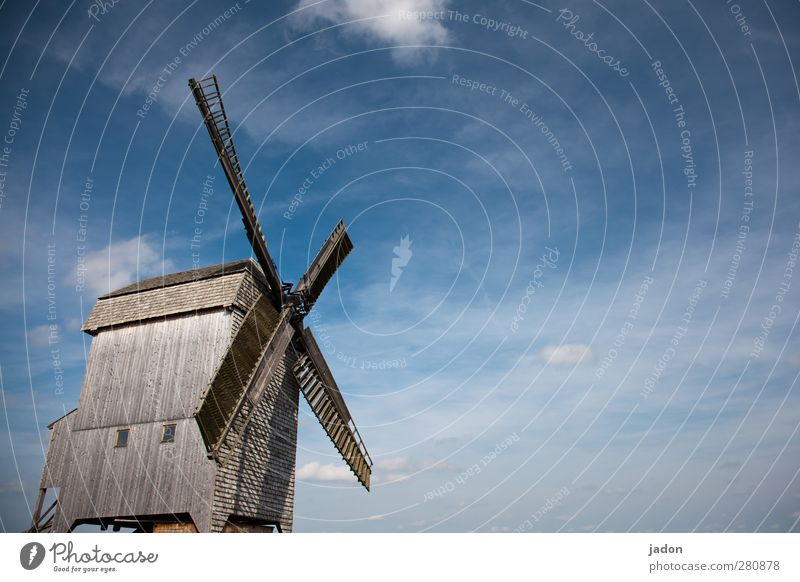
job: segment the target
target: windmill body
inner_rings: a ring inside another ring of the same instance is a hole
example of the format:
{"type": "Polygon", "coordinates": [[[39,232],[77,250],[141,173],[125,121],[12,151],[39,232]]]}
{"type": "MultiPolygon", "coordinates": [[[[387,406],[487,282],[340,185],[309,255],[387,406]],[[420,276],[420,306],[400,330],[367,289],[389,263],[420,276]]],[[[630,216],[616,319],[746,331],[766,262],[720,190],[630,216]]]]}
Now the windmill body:
{"type": "Polygon", "coordinates": [[[52,435],[30,531],[70,531],[82,524],[160,532],[195,531],[292,531],[299,394],[303,394],[315,416],[359,482],[368,490],[372,463],[329,367],[303,320],[340,264],[353,247],[343,223],[338,223],[296,287],[282,282],[271,259],[241,173],[216,78],[189,82],[239,208],[257,261],[249,259],[143,280],[99,298],[82,329],[94,336],[78,408],[51,424],[52,435]]]}

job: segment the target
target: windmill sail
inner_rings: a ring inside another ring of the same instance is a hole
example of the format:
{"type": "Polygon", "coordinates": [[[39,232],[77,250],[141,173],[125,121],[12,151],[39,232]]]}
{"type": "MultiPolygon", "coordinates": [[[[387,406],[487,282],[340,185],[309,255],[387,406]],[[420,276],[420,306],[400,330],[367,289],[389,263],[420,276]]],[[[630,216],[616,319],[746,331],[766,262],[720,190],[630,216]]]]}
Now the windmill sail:
{"type": "Polygon", "coordinates": [[[349,237],[344,221],[340,221],[323,244],[307,271],[298,284],[295,292],[303,295],[308,309],[315,303],[327,283],[353,248],[353,244],[349,237]]]}
{"type": "Polygon", "coordinates": [[[293,339],[298,356],[293,367],[293,373],[312,409],[335,446],[361,483],[369,490],[372,463],[331,372],[309,330],[302,330],[302,319],[319,297],[326,284],[354,247],[341,220],[327,239],[293,292],[287,293],[271,258],[244,180],[216,77],[212,76],[201,81],[190,79],[189,84],[241,213],[249,240],[269,286],[267,298],[260,297],[246,315],[225,358],[221,363],[211,383],[197,404],[195,415],[209,454],[223,464],[228,454],[237,449],[243,438],[251,416],[293,339]]]}
{"type": "Polygon", "coordinates": [[[327,434],[345,461],[364,487],[369,491],[372,461],[346,406],[340,391],[310,330],[306,328],[298,337],[300,348],[300,355],[293,368],[293,372],[307,401],[327,434]]]}
{"type": "Polygon", "coordinates": [[[228,439],[227,449],[232,449],[241,438],[247,425],[250,414],[260,399],[265,385],[261,379],[271,378],[295,331],[291,324],[291,310],[285,309],[279,316],[266,299],[262,296],[246,315],[234,338],[230,349],[218,368],[210,385],[198,402],[195,415],[208,451],[213,457],[218,457],[223,443],[228,439]]]}
{"type": "Polygon", "coordinates": [[[189,84],[224,171],[242,215],[246,232],[257,260],[267,279],[270,289],[269,293],[274,307],[279,311],[283,303],[282,283],[277,270],[269,254],[267,246],[245,182],[241,166],[234,146],[233,137],[224,107],[216,77],[212,76],[200,81],[190,79],[189,84]]]}

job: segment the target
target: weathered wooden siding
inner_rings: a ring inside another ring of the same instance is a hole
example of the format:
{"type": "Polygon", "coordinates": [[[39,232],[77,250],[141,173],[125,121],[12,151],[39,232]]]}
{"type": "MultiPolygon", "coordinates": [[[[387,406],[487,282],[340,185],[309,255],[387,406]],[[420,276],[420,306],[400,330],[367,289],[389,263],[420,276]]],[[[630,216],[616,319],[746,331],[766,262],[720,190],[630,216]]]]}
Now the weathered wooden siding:
{"type": "Polygon", "coordinates": [[[132,424],[125,427],[130,429],[128,447],[114,448],[115,427],[84,430],[70,430],[68,417],[56,424],[53,444],[47,458],[50,477],[47,486],[60,487],[59,512],[53,531],[65,531],[77,520],[107,517],[180,513],[189,513],[200,531],[209,531],[211,520],[210,500],[213,490],[216,468],[214,462],[206,457],[199,430],[193,418],[176,420],[175,443],[160,443],[162,422],[132,424]]]}
{"type": "Polygon", "coordinates": [[[278,316],[267,298],[263,295],[245,318],[214,376],[208,389],[201,394],[202,405],[197,412],[196,417],[208,449],[213,452],[236,411],[237,406],[244,394],[256,369],[260,358],[275,329],[278,316]]]}
{"type": "MultiPolygon", "coordinates": [[[[147,317],[128,321],[123,307],[143,303],[119,303],[114,310],[97,312],[104,323],[96,327],[78,410],[55,423],[41,486],[61,488],[54,531],[66,531],[76,520],[178,513],[189,513],[200,531],[221,531],[230,516],[278,521],[285,532],[292,529],[299,388],[290,369],[295,357],[290,353],[281,360],[276,376],[257,380],[269,385],[251,417],[240,447],[231,453],[222,467],[208,457],[194,414],[200,394],[205,391],[236,334],[245,314],[265,289],[262,281],[248,269],[235,275],[239,280],[229,304],[209,311],[185,313],[185,303],[176,314],[161,313],[169,306],[151,302],[147,317]],[[177,424],[176,443],[160,444],[161,426],[167,422],[177,424]],[[118,428],[130,429],[129,446],[114,449],[114,435],[118,428]]],[[[196,289],[197,281],[144,291],[137,296],[161,293],[159,302],[168,296],[185,297],[184,290],[196,289]]],[[[121,300],[131,301],[134,294],[107,297],[98,303],[121,300]]]]}
{"type": "MultiPolygon", "coordinates": [[[[282,360],[274,378],[260,378],[260,382],[269,383],[256,409],[251,416],[238,450],[223,449],[221,456],[225,461],[217,470],[213,500],[212,531],[222,531],[228,518],[234,516],[268,520],[280,523],[283,531],[292,531],[297,435],[299,388],[290,369],[295,359],[290,351],[282,360]]],[[[235,302],[236,306],[248,306],[244,311],[233,310],[234,334],[238,331],[246,313],[266,289],[262,281],[250,275],[243,280],[235,302]]],[[[277,322],[277,316],[270,320],[271,327],[277,322]]]]}
{"type": "Polygon", "coordinates": [[[260,378],[260,382],[269,382],[261,399],[251,416],[239,448],[232,451],[223,450],[224,464],[218,468],[215,486],[212,531],[221,531],[230,516],[257,518],[280,523],[283,532],[292,531],[296,457],[299,387],[290,370],[295,358],[290,350],[278,366],[277,372],[272,379],[260,378]]]}
{"type": "Polygon", "coordinates": [[[93,340],[75,425],[76,429],[95,428],[168,419],[193,417],[198,398],[204,392],[230,344],[233,322],[229,310],[218,311],[196,315],[186,315],[140,324],[102,330],[93,340]]]}
{"type": "Polygon", "coordinates": [[[76,416],[76,411],[61,418],[52,425],[52,429],[40,486],[42,488],[62,487],[65,482],[64,470],[67,464],[59,461],[67,456],[68,452],[69,440],[64,436],[72,430],[72,424],[76,416]]]}
{"type": "MultiPolygon", "coordinates": [[[[261,295],[267,293],[267,286],[260,280],[250,275],[244,277],[237,291],[236,297],[232,307],[232,313],[234,318],[233,331],[233,335],[237,332],[243,321],[247,313],[261,295]]],[[[257,264],[252,267],[258,269],[257,264]]]]}

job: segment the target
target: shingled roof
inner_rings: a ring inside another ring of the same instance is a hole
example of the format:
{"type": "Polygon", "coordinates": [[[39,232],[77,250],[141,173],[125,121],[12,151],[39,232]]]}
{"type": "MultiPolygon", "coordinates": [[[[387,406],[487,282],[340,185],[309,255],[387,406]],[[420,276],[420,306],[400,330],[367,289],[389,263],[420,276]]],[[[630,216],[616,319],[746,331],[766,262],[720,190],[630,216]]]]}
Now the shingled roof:
{"type": "Polygon", "coordinates": [[[94,306],[82,328],[86,332],[93,334],[106,327],[132,323],[221,307],[238,306],[246,312],[253,300],[248,290],[254,286],[242,287],[246,278],[257,281],[263,292],[267,288],[266,280],[257,264],[251,258],[227,263],[160,276],[139,281],[100,297],[94,306]]]}
{"type": "Polygon", "coordinates": [[[99,297],[99,299],[104,299],[156,289],[228,275],[246,270],[264,282],[264,278],[260,269],[254,261],[248,258],[210,266],[197,269],[193,269],[176,273],[162,275],[138,281],[99,297]]]}

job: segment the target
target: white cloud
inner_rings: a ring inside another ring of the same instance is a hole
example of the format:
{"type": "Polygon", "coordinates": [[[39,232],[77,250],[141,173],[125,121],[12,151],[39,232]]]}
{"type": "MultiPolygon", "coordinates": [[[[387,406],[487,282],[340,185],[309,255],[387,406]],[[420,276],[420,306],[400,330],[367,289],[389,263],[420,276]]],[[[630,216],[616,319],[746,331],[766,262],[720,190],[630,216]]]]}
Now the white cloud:
{"type": "Polygon", "coordinates": [[[32,347],[44,347],[48,345],[50,340],[50,324],[43,324],[30,328],[27,333],[28,339],[32,347]]]}
{"type": "MultiPolygon", "coordinates": [[[[417,472],[428,469],[433,470],[452,471],[457,468],[449,462],[417,461],[403,456],[382,459],[375,462],[372,482],[392,482],[407,479],[417,472]]],[[[322,482],[354,482],[356,478],[344,462],[324,464],[316,461],[312,461],[305,464],[297,469],[296,476],[298,480],[322,482]]],[[[383,515],[370,517],[370,519],[383,519],[383,515]]]]}
{"type": "Polygon", "coordinates": [[[12,480],[14,479],[0,483],[0,493],[13,493],[22,491],[23,489],[22,483],[18,480],[12,480]]]}
{"type": "Polygon", "coordinates": [[[547,363],[556,364],[573,364],[591,360],[592,356],[591,350],[587,345],[581,344],[562,344],[560,345],[550,345],[546,346],[541,350],[540,355],[547,363]]]}
{"type": "MultiPolygon", "coordinates": [[[[449,39],[449,34],[440,19],[424,16],[443,11],[447,6],[450,0],[331,0],[320,5],[298,13],[294,21],[306,28],[320,24],[339,23],[362,19],[369,19],[347,26],[345,32],[350,33],[354,32],[370,39],[389,44],[443,44],[449,39]]],[[[315,3],[317,0],[301,0],[297,6],[301,9],[315,3]]],[[[408,57],[408,51],[396,54],[401,58],[408,57]]]]}
{"type": "Polygon", "coordinates": [[[406,457],[393,457],[378,460],[375,464],[375,467],[382,470],[391,471],[397,471],[411,468],[410,460],[406,457]]]}
{"type": "Polygon", "coordinates": [[[318,462],[309,462],[298,469],[296,473],[297,479],[311,481],[350,481],[355,478],[347,466],[343,464],[322,464],[318,462]]]}
{"type": "MultiPolygon", "coordinates": [[[[172,271],[174,267],[171,261],[164,259],[160,243],[149,235],[142,235],[124,241],[112,243],[104,249],[88,253],[85,258],[85,288],[90,295],[99,296],[141,279],[172,271]]],[[[70,280],[71,284],[75,282],[74,276],[70,280]]]]}
{"type": "Polygon", "coordinates": [[[452,472],[458,470],[457,466],[445,460],[438,461],[430,459],[417,460],[403,456],[383,458],[375,461],[373,481],[378,482],[393,482],[407,479],[418,473],[429,470],[431,471],[452,472]]]}
{"type": "Polygon", "coordinates": [[[608,495],[623,495],[629,491],[626,488],[618,486],[609,486],[604,489],[603,492],[608,495]]]}

